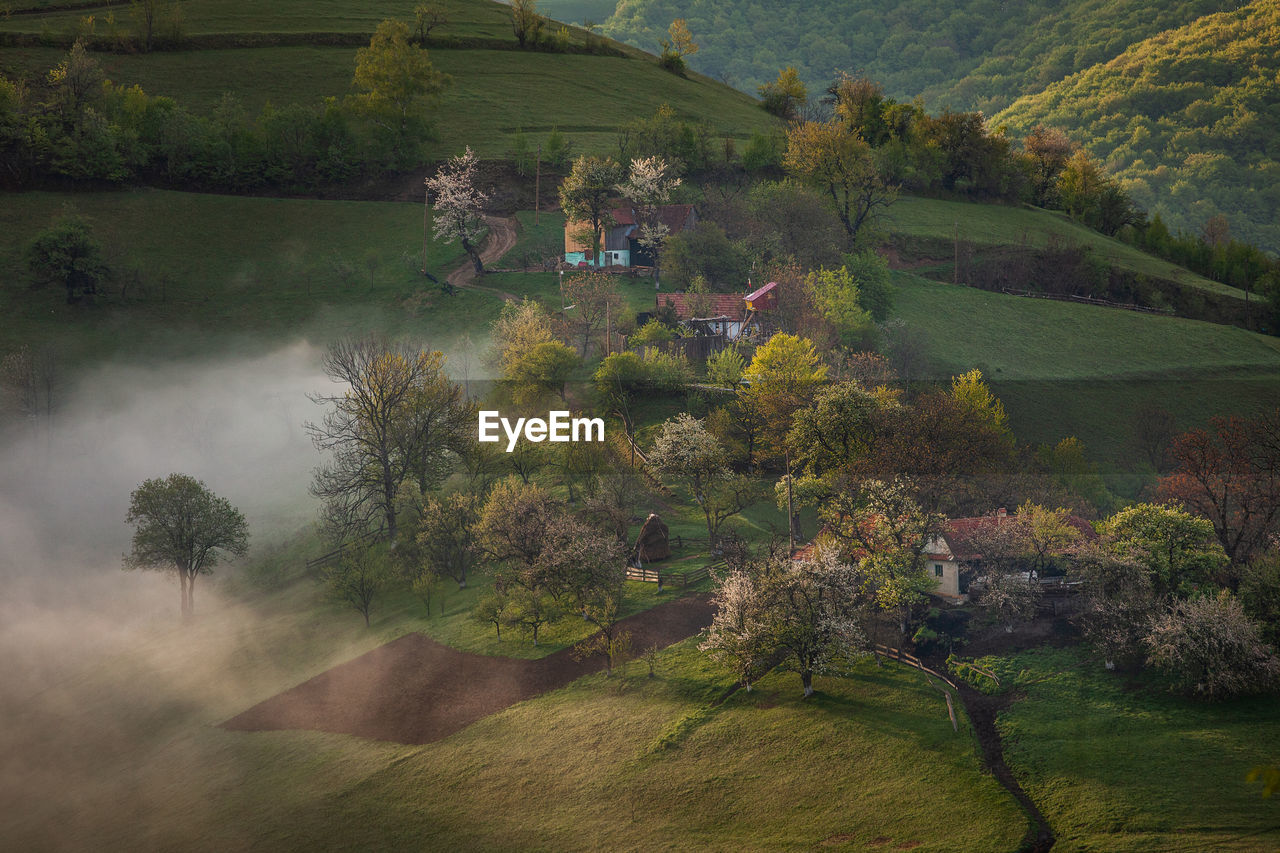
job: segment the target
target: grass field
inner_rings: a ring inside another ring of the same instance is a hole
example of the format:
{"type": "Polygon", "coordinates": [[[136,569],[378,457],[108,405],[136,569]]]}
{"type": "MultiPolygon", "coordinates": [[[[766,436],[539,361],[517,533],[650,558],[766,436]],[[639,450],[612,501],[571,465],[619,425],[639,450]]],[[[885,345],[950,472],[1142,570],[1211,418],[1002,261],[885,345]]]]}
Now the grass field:
{"type": "Polygon", "coordinates": [[[1252,765],[1277,759],[1280,729],[1274,696],[1215,705],[1194,703],[1160,692],[1148,685],[1136,688],[1078,650],[1043,650],[1020,654],[1001,663],[1001,672],[1014,677],[1015,689],[1026,695],[999,716],[1008,762],[1059,835],[1054,851],[1273,851],[1280,847],[1280,810],[1275,802],[1260,797],[1260,787],[1244,780],[1252,765]]]}
{"type": "Polygon", "coordinates": [[[1051,240],[1090,247],[1094,256],[1115,267],[1148,276],[1169,280],[1184,286],[1244,300],[1244,291],[1208,279],[1121,242],[1104,236],[1069,219],[1065,214],[1035,208],[971,203],[902,196],[887,212],[883,228],[893,237],[944,240],[949,244],[958,236],[960,240],[981,246],[1012,245],[1044,246],[1051,240]]]}
{"type": "MultiPolygon", "coordinates": [[[[527,131],[532,148],[557,126],[580,152],[617,154],[617,126],[632,118],[651,115],[665,102],[681,117],[707,122],[717,135],[744,140],[754,131],[775,128],[779,123],[746,95],[700,75],[676,76],[661,69],[653,57],[615,44],[626,56],[551,53],[532,51],[430,48],[433,64],[454,78],[433,120],[437,137],[431,156],[452,156],[468,144],[483,157],[505,157],[519,128],[527,131]]],[[[266,103],[319,105],[325,97],[350,94],[356,49],[350,47],[282,46],[251,48],[227,46],[223,49],[189,50],[143,54],[97,54],[108,77],[116,83],[141,86],[148,94],[170,96],[196,112],[207,113],[227,91],[235,94],[254,116],[266,103]]],[[[401,0],[353,9],[349,4],[289,2],[256,7],[247,15],[242,0],[216,0],[211,4],[193,4],[187,29],[192,33],[297,33],[338,31],[371,32],[383,17],[411,18],[414,4],[401,0]]],[[[506,7],[497,3],[457,0],[443,34],[514,42],[506,7]]],[[[48,47],[0,48],[0,71],[26,78],[41,77],[62,59],[64,50],[48,47]]],[[[16,16],[0,22],[0,27],[35,33],[45,26],[58,33],[84,13],[75,12],[49,16],[16,16]]]]}
{"type": "MultiPolygon", "coordinates": [[[[0,313],[7,318],[0,330],[0,349],[36,341],[52,342],[71,361],[115,356],[136,358],[230,346],[257,352],[300,337],[322,341],[376,327],[389,334],[413,335],[444,348],[465,328],[480,328],[501,309],[497,298],[469,291],[447,298],[421,277],[422,210],[413,204],[267,199],[143,190],[108,193],[26,193],[7,196],[0,212],[0,313]],[[27,242],[69,208],[86,217],[118,269],[137,269],[139,281],[99,305],[69,305],[56,289],[31,290],[22,253],[27,242]]],[[[431,244],[427,262],[438,275],[453,270],[462,259],[455,247],[431,244]]]]}
{"type": "Polygon", "coordinates": [[[481,721],[447,740],[415,748],[310,732],[229,733],[215,724],[334,661],[354,656],[396,633],[382,623],[366,633],[356,617],[333,619],[291,587],[253,606],[232,601],[216,607],[207,596],[200,621],[177,647],[158,636],[103,661],[91,650],[84,674],[40,695],[21,744],[8,744],[4,759],[10,769],[32,761],[6,827],[7,842],[24,847],[91,845],[97,849],[239,848],[250,844],[284,850],[402,847],[441,849],[600,848],[808,849],[827,840],[856,850],[884,840],[936,851],[1013,850],[1027,823],[1014,802],[980,768],[967,726],[954,734],[938,695],[906,670],[860,662],[850,679],[818,678],[818,695],[803,703],[795,674],[769,675],[751,695],[738,694],[717,710],[709,707],[730,681],[687,642],[661,654],[653,680],[642,663],[632,663],[621,677],[592,676],[481,721]],[[39,711],[60,708],[58,727],[39,727],[39,711]]]}
{"type": "Polygon", "coordinates": [[[1113,485],[1132,497],[1141,481],[1123,478],[1143,466],[1133,431],[1133,416],[1145,404],[1160,405],[1174,414],[1181,429],[1205,425],[1212,415],[1253,412],[1280,399],[1280,339],[1211,323],[1099,307],[1005,295],[932,282],[907,273],[895,273],[895,313],[919,336],[939,379],[979,367],[1008,407],[1014,432],[1023,441],[1052,444],[1072,434],[1084,441],[1092,456],[1120,478],[1113,485]]]}

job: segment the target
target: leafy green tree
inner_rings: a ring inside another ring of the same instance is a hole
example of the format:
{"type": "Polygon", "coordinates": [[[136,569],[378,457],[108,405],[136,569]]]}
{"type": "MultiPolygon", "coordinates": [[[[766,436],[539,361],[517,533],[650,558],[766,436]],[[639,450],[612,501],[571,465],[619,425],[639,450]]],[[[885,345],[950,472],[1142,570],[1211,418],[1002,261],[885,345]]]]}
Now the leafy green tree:
{"type": "Polygon", "coordinates": [[[735,391],[741,384],[746,368],[746,363],[741,353],[736,346],[728,346],[708,358],[706,363],[707,377],[709,382],[735,391]]]}
{"type": "Polygon", "coordinates": [[[804,279],[804,287],[818,312],[835,327],[840,339],[840,343],[849,348],[864,349],[869,337],[874,332],[874,322],[870,314],[861,305],[859,285],[845,266],[836,270],[823,269],[811,273],[804,279]]]}
{"type": "Polygon", "coordinates": [[[27,248],[26,253],[29,267],[35,276],[44,283],[61,285],[65,290],[68,303],[73,303],[82,297],[96,294],[109,273],[101,245],[93,236],[86,222],[75,216],[68,216],[59,220],[49,229],[38,235],[27,248]]]}
{"type": "Polygon", "coordinates": [[[359,111],[387,133],[391,142],[392,161],[399,164],[414,155],[406,146],[427,128],[427,113],[438,104],[440,96],[451,82],[450,77],[434,68],[425,50],[411,43],[411,35],[408,24],[389,20],[379,23],[368,47],[357,50],[354,85],[361,92],[352,99],[359,111]]]}
{"type": "Polygon", "coordinates": [[[749,273],[750,262],[741,248],[728,238],[723,228],[712,222],[702,219],[695,227],[668,238],[665,251],[665,265],[668,285],[677,289],[690,287],[701,276],[714,290],[721,292],[741,292],[749,273]]]}
{"type": "Polygon", "coordinates": [[[851,240],[855,240],[864,227],[872,221],[877,211],[889,207],[897,197],[896,188],[890,186],[880,174],[868,144],[837,121],[824,122],[805,122],[789,130],[784,165],[788,172],[799,179],[815,184],[830,196],[838,216],[851,240]]]}
{"type": "Polygon", "coordinates": [[[522,49],[532,46],[536,46],[541,43],[547,20],[537,9],[535,0],[512,0],[511,4],[512,26],[518,45],[522,49]]]}
{"type": "Polygon", "coordinates": [[[914,498],[915,486],[904,478],[892,481],[866,480],[856,492],[844,492],[825,502],[819,513],[846,552],[853,555],[862,594],[884,611],[898,614],[902,636],[908,636],[913,609],[936,587],[936,581],[926,570],[924,550],[928,542],[940,533],[945,519],[939,514],[929,512],[914,498]]]}
{"type": "Polygon", "coordinates": [[[582,243],[590,240],[594,258],[599,257],[604,228],[610,224],[609,206],[611,198],[623,176],[622,168],[614,159],[583,155],[575,160],[571,171],[559,188],[561,207],[568,221],[582,224],[582,243]]]}
{"type": "Polygon", "coordinates": [[[455,581],[461,589],[467,587],[467,575],[480,559],[481,551],[477,536],[480,502],[476,496],[464,493],[455,493],[444,497],[430,499],[423,509],[416,538],[421,560],[439,576],[447,576],[455,581]]]}
{"type": "Polygon", "coordinates": [[[501,642],[501,630],[503,625],[511,622],[508,614],[509,600],[504,593],[494,591],[485,594],[478,600],[471,617],[482,624],[491,624],[495,627],[497,640],[501,642]]]}
{"type": "Polygon", "coordinates": [[[628,348],[641,349],[646,347],[673,340],[675,335],[674,331],[668,326],[656,319],[651,319],[627,339],[628,348]]]}
{"type": "Polygon", "coordinates": [[[135,526],[130,552],[124,559],[124,568],[176,571],[182,588],[181,612],[184,619],[194,615],[194,585],[198,575],[210,573],[221,555],[242,556],[248,549],[248,529],[243,515],[225,499],[214,495],[204,483],[187,475],[174,473],[166,477],[146,480],[132,492],[126,522],[135,526]]]}
{"type": "Polygon", "coordinates": [[[761,101],[761,105],[765,110],[786,120],[794,120],[807,102],[807,90],[795,67],[789,66],[779,72],[777,79],[773,82],[762,84],[757,89],[761,101]]]}
{"type": "Polygon", "coordinates": [[[765,424],[763,435],[766,444],[775,452],[781,452],[795,412],[810,399],[826,376],[827,368],[821,361],[812,342],[804,338],[780,332],[758,348],[743,377],[746,386],[738,393],[747,401],[748,406],[760,414],[765,424]]]}
{"type": "Polygon", "coordinates": [[[535,403],[554,393],[563,401],[565,396],[565,385],[575,369],[581,364],[581,358],[572,348],[558,341],[550,341],[535,345],[511,364],[503,376],[511,386],[513,398],[521,405],[535,403]]]}
{"type": "Polygon", "coordinates": [[[370,625],[370,613],[374,602],[392,583],[390,563],[382,545],[350,547],[337,562],[324,570],[322,579],[333,599],[354,609],[363,616],[366,627],[370,625]]]}
{"type": "Polygon", "coordinates": [[[1121,510],[1102,522],[1101,532],[1110,548],[1121,558],[1132,560],[1144,566],[1151,574],[1154,589],[1158,595],[1174,594],[1185,597],[1219,579],[1229,560],[1217,539],[1211,522],[1170,505],[1142,503],[1121,510]]]}

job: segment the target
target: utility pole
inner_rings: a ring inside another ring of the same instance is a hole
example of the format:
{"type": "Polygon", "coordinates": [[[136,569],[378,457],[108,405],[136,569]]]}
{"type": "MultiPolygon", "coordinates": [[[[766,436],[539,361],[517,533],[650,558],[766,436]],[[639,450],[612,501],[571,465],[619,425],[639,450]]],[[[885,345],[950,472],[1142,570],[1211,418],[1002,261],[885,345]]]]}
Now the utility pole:
{"type": "Polygon", "coordinates": [[[423,242],[422,265],[422,272],[425,277],[427,273],[428,232],[429,226],[429,189],[424,191],[424,221],[423,242]]]}
{"type": "Polygon", "coordinates": [[[787,507],[789,538],[789,556],[794,553],[796,545],[796,529],[792,488],[792,479],[789,452],[789,447],[785,452],[786,477],[787,485],[787,507]]]}
{"type": "Polygon", "coordinates": [[[534,205],[535,217],[535,225],[538,223],[540,203],[540,162],[542,145],[540,142],[537,149],[536,162],[535,193],[535,201],[534,205]]]}
{"type": "Polygon", "coordinates": [[[611,303],[606,295],[606,333],[605,338],[606,352],[606,356],[611,355],[611,303]]]}

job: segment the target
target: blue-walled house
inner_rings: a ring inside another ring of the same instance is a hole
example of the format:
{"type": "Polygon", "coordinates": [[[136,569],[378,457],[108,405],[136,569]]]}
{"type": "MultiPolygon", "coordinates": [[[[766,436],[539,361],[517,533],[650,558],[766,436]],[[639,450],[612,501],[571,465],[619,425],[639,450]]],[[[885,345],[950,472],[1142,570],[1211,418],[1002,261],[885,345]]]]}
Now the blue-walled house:
{"type": "MultiPolygon", "coordinates": [[[[652,255],[638,244],[639,222],[636,211],[631,208],[616,208],[610,212],[603,229],[600,258],[593,257],[593,247],[579,239],[581,232],[588,227],[583,223],[566,221],[564,235],[564,261],[571,266],[603,267],[648,267],[653,265],[652,255]]],[[[668,229],[668,235],[672,236],[693,227],[697,222],[696,209],[691,205],[666,205],[658,208],[658,216],[668,229]]]]}

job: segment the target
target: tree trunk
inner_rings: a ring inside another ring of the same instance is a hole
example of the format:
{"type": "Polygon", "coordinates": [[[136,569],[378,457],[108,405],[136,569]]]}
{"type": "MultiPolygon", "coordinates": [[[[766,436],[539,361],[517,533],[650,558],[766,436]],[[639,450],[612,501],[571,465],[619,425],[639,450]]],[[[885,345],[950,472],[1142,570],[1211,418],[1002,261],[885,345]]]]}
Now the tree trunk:
{"type": "Polygon", "coordinates": [[[802,682],[804,690],[804,697],[807,698],[812,695],[813,691],[812,682],[812,670],[804,669],[801,673],[802,682]]]}
{"type": "Polygon", "coordinates": [[[366,607],[362,612],[366,628],[370,627],[369,611],[366,607]]]}
{"type": "Polygon", "coordinates": [[[181,615],[184,619],[189,617],[188,582],[188,577],[184,570],[179,569],[179,573],[181,590],[181,615]]]}
{"type": "Polygon", "coordinates": [[[475,247],[466,236],[461,238],[461,244],[463,249],[470,257],[477,275],[484,275],[484,269],[480,254],[476,247],[475,247]]]}

